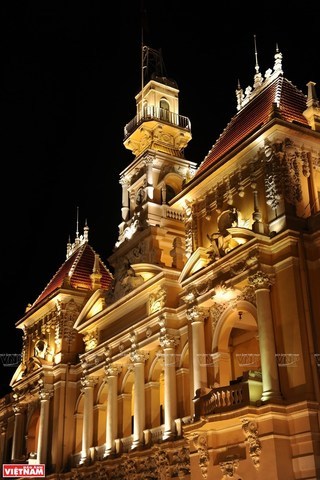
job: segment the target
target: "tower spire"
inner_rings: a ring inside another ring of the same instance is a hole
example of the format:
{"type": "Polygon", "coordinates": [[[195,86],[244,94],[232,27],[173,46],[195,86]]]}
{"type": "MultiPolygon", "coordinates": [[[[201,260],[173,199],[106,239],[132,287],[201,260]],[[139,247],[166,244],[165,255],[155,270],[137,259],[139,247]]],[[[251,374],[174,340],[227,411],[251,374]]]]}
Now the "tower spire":
{"type": "Polygon", "coordinates": [[[256,39],[256,35],[254,35],[254,44],[255,62],[255,70],[256,72],[254,76],[254,87],[255,89],[261,86],[263,81],[262,76],[259,70],[258,58],[257,47],[256,39]]]}
{"type": "Polygon", "coordinates": [[[76,225],[76,239],[80,238],[79,237],[79,208],[77,205],[77,210],[76,225]]]}

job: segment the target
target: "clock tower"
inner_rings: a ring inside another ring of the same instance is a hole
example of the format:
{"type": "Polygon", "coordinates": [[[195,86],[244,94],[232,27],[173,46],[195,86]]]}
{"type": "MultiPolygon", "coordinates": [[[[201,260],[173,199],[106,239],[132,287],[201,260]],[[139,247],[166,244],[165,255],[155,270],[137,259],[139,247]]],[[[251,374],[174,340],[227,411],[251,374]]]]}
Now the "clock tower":
{"type": "MultiPolygon", "coordinates": [[[[119,235],[114,254],[108,260],[116,271],[115,278],[120,277],[129,266],[135,269],[135,264],[154,264],[167,267],[178,266],[174,258],[178,257],[172,250],[176,244],[183,249],[184,235],[184,215],[170,207],[170,200],[177,195],[194,175],[196,164],[185,159],[183,151],[192,137],[190,119],[179,114],[179,90],[176,82],[166,76],[161,52],[145,46],[142,49],[142,89],[136,96],[136,115],[124,128],[124,146],[133,153],[134,159],[120,175],[120,183],[122,187],[122,221],[119,227],[119,235]]],[[[182,268],[184,261],[182,254],[180,263],[178,268],[182,268]]]]}

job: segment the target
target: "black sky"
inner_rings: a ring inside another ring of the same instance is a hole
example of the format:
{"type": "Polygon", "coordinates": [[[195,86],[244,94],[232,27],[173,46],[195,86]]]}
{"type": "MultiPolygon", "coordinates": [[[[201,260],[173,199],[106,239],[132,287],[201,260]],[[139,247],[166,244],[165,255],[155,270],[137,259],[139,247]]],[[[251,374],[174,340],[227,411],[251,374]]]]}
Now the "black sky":
{"type": "MultiPolygon", "coordinates": [[[[2,247],[1,287],[2,297],[2,329],[0,353],[21,353],[21,335],[14,325],[22,317],[27,303],[33,303],[65,259],[68,236],[73,242],[76,230],[76,213],[79,206],[80,234],[86,218],[89,226],[89,241],[105,263],[117,239],[121,204],[120,173],[135,157],[123,147],[123,128],[135,115],[135,96],[141,88],[141,67],[142,17],[144,44],[162,51],[167,75],[177,81],[180,92],[180,114],[190,118],[193,138],[185,152],[187,159],[200,163],[236,111],[235,91],[239,78],[242,88],[252,84],[255,71],[254,38],[256,34],[258,58],[261,74],[273,67],[276,43],[283,55],[284,75],[306,94],[306,82],[319,80],[319,19],[317,2],[302,3],[299,7],[287,2],[269,4],[222,2],[217,7],[217,2],[147,1],[122,1],[114,5],[107,1],[11,1],[2,3],[2,96],[1,105],[3,122],[2,135],[1,229],[2,247]]],[[[3,367],[0,362],[0,394],[7,391],[6,384],[14,372],[13,367],[3,367]]]]}

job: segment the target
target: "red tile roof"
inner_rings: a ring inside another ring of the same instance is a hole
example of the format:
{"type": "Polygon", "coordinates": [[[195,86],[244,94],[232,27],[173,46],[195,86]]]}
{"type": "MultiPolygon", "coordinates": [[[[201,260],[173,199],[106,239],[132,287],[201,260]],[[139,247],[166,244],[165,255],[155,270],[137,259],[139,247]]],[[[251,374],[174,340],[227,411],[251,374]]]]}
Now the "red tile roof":
{"type": "Polygon", "coordinates": [[[308,123],[306,119],[303,115],[303,111],[307,108],[306,103],[306,96],[289,81],[280,74],[271,83],[265,87],[240,110],[231,120],[197,170],[196,176],[211,166],[236,147],[249,136],[266,124],[272,117],[272,113],[277,105],[277,113],[284,121],[298,123],[308,127],[308,123]]]}
{"type": "MultiPolygon", "coordinates": [[[[92,290],[90,275],[92,274],[95,260],[95,252],[88,243],[84,243],[76,249],[74,253],[69,257],[56,273],[43,291],[36,300],[32,306],[33,307],[39,303],[57,289],[63,287],[66,279],[72,288],[83,290],[92,290]]],[[[99,267],[101,276],[101,288],[108,290],[110,287],[112,280],[112,274],[99,258],[99,267]]]]}

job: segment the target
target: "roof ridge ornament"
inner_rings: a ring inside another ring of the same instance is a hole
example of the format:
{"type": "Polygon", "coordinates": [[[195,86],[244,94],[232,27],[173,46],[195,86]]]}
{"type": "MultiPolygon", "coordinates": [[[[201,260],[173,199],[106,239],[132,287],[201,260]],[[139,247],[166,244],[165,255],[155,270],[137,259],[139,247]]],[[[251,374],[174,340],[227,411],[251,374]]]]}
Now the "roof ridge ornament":
{"type": "Polygon", "coordinates": [[[236,90],[237,108],[239,113],[245,105],[246,105],[257,95],[273,81],[274,79],[283,74],[282,65],[282,54],[279,50],[278,44],[276,44],[276,52],[274,56],[275,60],[273,70],[269,68],[265,73],[264,78],[259,70],[260,68],[258,63],[258,59],[256,43],[256,37],[254,34],[255,56],[255,69],[254,82],[253,87],[249,86],[243,91],[240,86],[240,82],[238,79],[238,86],[236,90]]]}
{"type": "Polygon", "coordinates": [[[274,56],[275,60],[274,67],[274,72],[277,72],[278,74],[283,73],[282,66],[282,54],[279,50],[278,43],[276,45],[276,53],[274,56]]]}
{"type": "Polygon", "coordinates": [[[259,70],[258,58],[257,49],[256,39],[256,35],[254,35],[254,40],[255,58],[255,67],[256,73],[254,76],[254,90],[262,86],[263,80],[262,76],[259,70]]]}
{"type": "Polygon", "coordinates": [[[79,235],[79,207],[77,207],[77,211],[76,230],[76,234],[74,243],[71,243],[70,234],[68,239],[67,248],[66,259],[68,259],[78,248],[84,244],[89,242],[89,235],[88,237],[89,228],[87,222],[87,218],[85,221],[85,225],[83,231],[84,233],[81,235],[79,235]]]}

